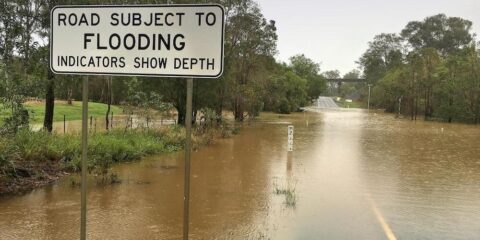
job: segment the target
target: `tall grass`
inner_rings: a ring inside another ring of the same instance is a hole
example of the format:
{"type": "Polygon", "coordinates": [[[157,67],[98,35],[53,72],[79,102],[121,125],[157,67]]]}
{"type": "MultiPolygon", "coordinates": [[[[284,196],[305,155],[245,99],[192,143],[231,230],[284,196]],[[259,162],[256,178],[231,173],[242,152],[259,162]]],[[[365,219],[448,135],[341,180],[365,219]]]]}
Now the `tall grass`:
{"type": "MultiPolygon", "coordinates": [[[[173,126],[160,129],[140,130],[114,130],[109,132],[92,134],[89,136],[88,157],[88,169],[98,174],[102,174],[106,173],[113,163],[135,160],[147,155],[168,152],[176,151],[182,148],[184,143],[184,130],[180,127],[173,126]]],[[[21,167],[26,165],[59,164],[61,168],[70,171],[79,171],[81,168],[81,136],[78,134],[62,135],[50,134],[42,131],[36,132],[23,130],[14,135],[0,137],[0,174],[7,175],[14,175],[16,167],[21,167]]]]}

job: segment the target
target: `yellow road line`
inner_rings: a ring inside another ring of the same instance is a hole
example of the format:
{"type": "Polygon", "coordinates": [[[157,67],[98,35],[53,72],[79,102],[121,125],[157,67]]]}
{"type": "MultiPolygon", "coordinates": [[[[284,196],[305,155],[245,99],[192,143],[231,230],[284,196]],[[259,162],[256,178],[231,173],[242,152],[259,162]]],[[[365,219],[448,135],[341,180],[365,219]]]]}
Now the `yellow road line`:
{"type": "Polygon", "coordinates": [[[369,195],[371,194],[366,194],[366,196],[371,205],[372,209],[384,232],[388,240],[397,240],[393,232],[389,226],[387,222],[377,207],[375,202],[371,196],[369,195]]]}

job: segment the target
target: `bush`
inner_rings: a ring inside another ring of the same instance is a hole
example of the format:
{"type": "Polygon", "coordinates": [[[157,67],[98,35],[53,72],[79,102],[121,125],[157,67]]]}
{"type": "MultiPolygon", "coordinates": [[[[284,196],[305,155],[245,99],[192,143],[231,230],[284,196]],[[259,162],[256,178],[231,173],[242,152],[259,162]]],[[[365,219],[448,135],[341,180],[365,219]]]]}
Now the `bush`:
{"type": "Polygon", "coordinates": [[[278,107],[277,112],[283,114],[289,114],[291,113],[291,109],[290,104],[287,99],[283,98],[280,102],[278,107]]]}
{"type": "Polygon", "coordinates": [[[10,169],[14,170],[15,168],[15,161],[17,161],[20,157],[20,155],[17,147],[13,145],[8,143],[9,142],[4,139],[0,139],[0,175],[6,175],[8,170],[10,169]]]}

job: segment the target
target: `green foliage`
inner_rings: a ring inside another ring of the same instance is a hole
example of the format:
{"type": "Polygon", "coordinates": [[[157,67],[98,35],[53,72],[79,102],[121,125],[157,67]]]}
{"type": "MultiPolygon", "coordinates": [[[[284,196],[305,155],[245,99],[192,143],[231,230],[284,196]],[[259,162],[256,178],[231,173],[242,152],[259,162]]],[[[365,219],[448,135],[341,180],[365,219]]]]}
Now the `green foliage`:
{"type": "Polygon", "coordinates": [[[293,111],[296,111],[307,103],[307,95],[306,90],[307,86],[307,81],[294,73],[286,69],[283,73],[272,80],[272,85],[270,98],[271,110],[276,112],[283,113],[289,113],[293,111]]]}
{"type": "MultiPolygon", "coordinates": [[[[342,98],[346,98],[350,99],[357,100],[364,98],[367,93],[368,95],[368,87],[369,86],[364,83],[350,83],[346,82],[348,83],[342,83],[342,84],[338,86],[338,95],[342,98]]],[[[356,79],[360,78],[360,71],[355,69],[347,73],[342,77],[345,79],[356,79]]],[[[346,104],[351,107],[354,105],[352,104],[346,104]]],[[[355,105],[356,108],[359,105],[355,105]]]]}
{"type": "Polygon", "coordinates": [[[277,64],[268,80],[268,88],[263,99],[265,110],[270,111],[287,114],[298,110],[302,107],[306,106],[312,99],[317,97],[326,90],[326,83],[324,77],[318,74],[319,69],[319,65],[302,54],[291,57],[289,65],[283,64],[277,64]]]}
{"type": "MultiPolygon", "coordinates": [[[[205,108],[213,109],[221,119],[223,109],[234,111],[235,119],[241,121],[246,117],[257,117],[261,111],[268,108],[283,112],[294,111],[322,93],[325,89],[325,81],[318,73],[318,64],[302,56],[292,57],[292,71],[301,78],[306,80],[306,84],[290,74],[282,76],[289,71],[279,70],[286,67],[275,61],[277,38],[277,31],[275,21],[266,19],[257,3],[253,0],[241,0],[235,1],[219,0],[215,2],[225,6],[225,63],[223,76],[214,81],[195,81],[193,106],[194,114],[205,108]],[[280,94],[275,94],[277,99],[270,100],[272,81],[276,88],[283,89],[280,94]],[[292,82],[299,83],[298,87],[290,86],[292,82]],[[310,64],[302,66],[302,60],[310,64]]],[[[67,111],[76,107],[75,101],[70,109],[53,100],[63,99],[69,101],[81,99],[81,77],[55,75],[48,69],[49,55],[49,38],[50,10],[56,5],[73,3],[64,0],[15,1],[6,0],[1,2],[0,11],[0,97],[21,96],[25,98],[44,98],[47,106],[46,112],[43,107],[27,106],[34,122],[44,122],[46,129],[50,130],[52,121],[62,120],[64,113],[68,120],[79,119],[79,115],[67,111]]],[[[178,123],[183,125],[185,118],[185,79],[160,78],[154,81],[150,78],[136,77],[115,77],[111,82],[102,76],[91,76],[89,84],[90,101],[101,103],[110,103],[124,106],[123,111],[127,114],[136,114],[149,119],[155,110],[163,116],[168,118],[173,107],[177,110],[178,123]]],[[[124,4],[125,1],[80,0],[74,4],[124,4]]],[[[194,0],[175,0],[168,3],[199,3],[194,0]]],[[[141,0],[136,3],[151,4],[160,2],[151,0],[141,0]]],[[[1,114],[11,116],[15,123],[19,121],[12,113],[2,112],[1,114]]],[[[103,113],[94,111],[94,116],[105,116],[106,108],[103,113]]]]}
{"type": "Polygon", "coordinates": [[[454,53],[460,49],[467,46],[472,42],[473,38],[470,32],[472,25],[471,21],[456,17],[448,17],[444,14],[440,14],[432,16],[426,18],[422,21],[413,21],[408,23],[401,33],[402,37],[405,38],[412,47],[417,50],[425,48],[432,48],[436,49],[445,55],[454,53]]]}
{"type": "Polygon", "coordinates": [[[401,64],[403,59],[403,43],[401,38],[396,34],[388,34],[382,33],[382,34],[375,36],[373,41],[369,43],[369,47],[365,53],[361,57],[357,63],[363,68],[363,73],[367,80],[369,84],[374,84],[383,77],[384,77],[387,71],[395,68],[401,64]]]}
{"type": "Polygon", "coordinates": [[[277,38],[275,21],[268,21],[264,18],[258,5],[254,2],[250,0],[243,0],[233,5],[229,12],[233,14],[227,19],[225,40],[226,38],[225,48],[228,52],[225,59],[226,65],[225,69],[226,74],[229,78],[224,82],[225,96],[230,104],[236,120],[243,121],[246,112],[252,117],[256,116],[263,106],[261,101],[267,87],[268,77],[274,54],[276,53],[276,44],[277,38]]]}
{"type": "Polygon", "coordinates": [[[374,41],[370,43],[369,49],[360,58],[359,63],[362,67],[364,75],[370,83],[374,83],[371,105],[384,108],[388,111],[411,115],[411,119],[417,119],[417,115],[422,114],[426,120],[435,119],[451,122],[456,121],[474,123],[480,123],[480,77],[479,73],[480,65],[480,52],[470,31],[472,22],[459,18],[447,17],[443,14],[428,17],[422,21],[415,21],[408,23],[401,33],[402,39],[395,34],[382,34],[375,37],[374,41]]]}
{"type": "Polygon", "coordinates": [[[312,100],[318,97],[325,92],[326,88],[326,82],[322,75],[319,74],[320,69],[319,64],[314,62],[313,60],[308,58],[305,55],[301,54],[290,58],[291,65],[290,63],[291,70],[300,77],[306,80],[306,92],[308,96],[308,100],[312,100]]]}
{"type": "Polygon", "coordinates": [[[5,138],[0,138],[0,175],[6,175],[6,171],[10,169],[15,170],[15,162],[19,160],[20,158],[18,146],[14,145],[13,145],[5,138]]]}
{"type": "Polygon", "coordinates": [[[20,102],[23,100],[14,100],[8,101],[8,100],[1,104],[0,106],[11,110],[9,111],[2,111],[8,113],[4,119],[0,120],[1,125],[0,128],[0,134],[12,133],[16,133],[20,128],[28,128],[29,120],[29,115],[28,110],[24,108],[23,104],[20,102]]]}

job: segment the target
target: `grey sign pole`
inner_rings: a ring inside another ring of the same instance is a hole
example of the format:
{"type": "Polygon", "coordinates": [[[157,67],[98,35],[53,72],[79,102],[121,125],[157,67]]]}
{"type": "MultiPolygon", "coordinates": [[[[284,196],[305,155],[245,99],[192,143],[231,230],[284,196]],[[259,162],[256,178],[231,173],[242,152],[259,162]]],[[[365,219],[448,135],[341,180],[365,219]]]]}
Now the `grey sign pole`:
{"type": "Polygon", "coordinates": [[[186,129],[185,152],[185,165],[184,188],[184,212],[183,235],[183,239],[188,240],[189,230],[189,209],[190,187],[190,168],[191,146],[191,138],[192,116],[192,106],[193,84],[193,78],[189,78],[185,81],[187,81],[187,89],[186,108],[186,112],[185,123],[186,129]]]}
{"type": "Polygon", "coordinates": [[[81,219],[80,240],[86,240],[86,222],[87,202],[86,193],[87,188],[86,183],[87,185],[87,166],[88,136],[88,124],[87,126],[88,120],[88,76],[83,78],[82,103],[82,154],[81,185],[81,219]]]}

